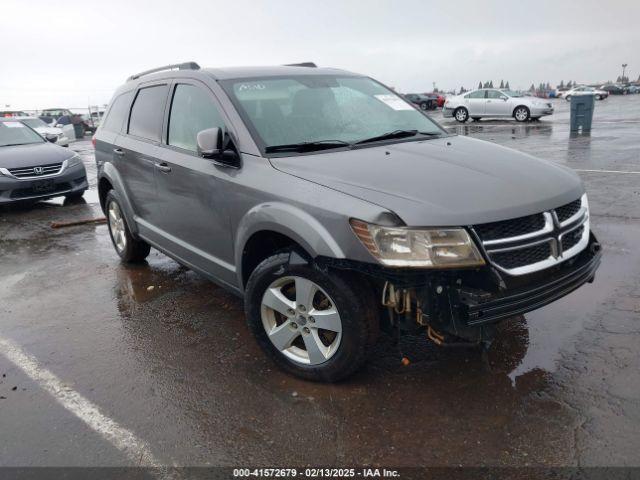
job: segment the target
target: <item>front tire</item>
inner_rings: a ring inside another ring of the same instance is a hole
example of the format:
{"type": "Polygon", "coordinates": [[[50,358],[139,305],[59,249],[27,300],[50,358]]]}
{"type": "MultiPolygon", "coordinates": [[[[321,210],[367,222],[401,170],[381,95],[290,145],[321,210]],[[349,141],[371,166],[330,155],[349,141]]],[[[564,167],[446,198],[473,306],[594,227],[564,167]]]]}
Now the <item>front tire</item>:
{"type": "Polygon", "coordinates": [[[363,287],[354,275],[335,271],[322,271],[312,264],[291,264],[289,260],[292,254],[288,252],[271,256],[258,265],[251,275],[245,291],[245,308],[248,325],[261,348],[282,369],[294,375],[309,380],[327,382],[335,382],[350,376],[363,366],[377,337],[379,329],[379,320],[374,309],[375,301],[371,290],[363,287]]]}
{"type": "Polygon", "coordinates": [[[426,102],[421,102],[419,105],[420,109],[424,111],[425,111],[429,109],[429,104],[426,102]]]}
{"type": "Polygon", "coordinates": [[[458,107],[454,112],[454,117],[457,121],[461,123],[465,123],[468,120],[469,116],[468,110],[464,107],[458,107]]]}
{"type": "Polygon", "coordinates": [[[117,194],[114,190],[110,190],[107,194],[105,201],[105,209],[110,236],[115,249],[118,254],[123,261],[129,263],[143,262],[150,253],[150,245],[142,240],[136,239],[132,236],[128,225],[122,210],[121,203],[117,194]]]}
{"type": "Polygon", "coordinates": [[[530,112],[528,108],[524,106],[518,106],[514,111],[513,115],[518,122],[526,122],[530,117],[530,112]]]}

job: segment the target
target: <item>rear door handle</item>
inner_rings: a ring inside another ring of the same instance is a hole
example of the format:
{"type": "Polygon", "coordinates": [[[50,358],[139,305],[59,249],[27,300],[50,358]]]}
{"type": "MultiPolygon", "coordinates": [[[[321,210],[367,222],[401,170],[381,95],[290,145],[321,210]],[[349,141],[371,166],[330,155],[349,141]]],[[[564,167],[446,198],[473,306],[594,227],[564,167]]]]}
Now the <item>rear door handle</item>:
{"type": "Polygon", "coordinates": [[[116,155],[120,156],[124,156],[125,154],[123,150],[119,148],[114,148],[113,151],[116,155]]]}
{"type": "Polygon", "coordinates": [[[166,163],[162,162],[164,163],[154,163],[154,166],[159,170],[164,173],[170,173],[171,171],[171,167],[169,167],[166,163]]]}

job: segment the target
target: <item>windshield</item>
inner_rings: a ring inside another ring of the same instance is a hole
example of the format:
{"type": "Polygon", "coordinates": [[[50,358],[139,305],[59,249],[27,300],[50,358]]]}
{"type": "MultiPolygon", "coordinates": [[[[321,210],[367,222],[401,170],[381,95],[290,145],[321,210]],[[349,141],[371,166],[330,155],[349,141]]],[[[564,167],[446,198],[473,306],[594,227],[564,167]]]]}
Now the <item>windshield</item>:
{"type": "Polygon", "coordinates": [[[46,127],[50,127],[44,121],[38,118],[31,118],[27,119],[22,119],[21,122],[32,128],[46,127]]]}
{"type": "MultiPolygon", "coordinates": [[[[399,131],[414,131],[420,134],[440,135],[446,133],[434,122],[414,108],[410,103],[373,80],[363,77],[323,75],[275,77],[236,80],[229,80],[221,83],[265,148],[283,145],[332,141],[335,148],[399,131]]],[[[421,135],[415,138],[426,138],[421,135]]]]}
{"type": "Polygon", "coordinates": [[[517,92],[509,90],[502,90],[504,91],[502,92],[511,97],[524,97],[524,94],[517,92]]]}
{"type": "Polygon", "coordinates": [[[0,146],[21,145],[39,143],[44,142],[43,138],[34,131],[19,121],[5,121],[0,123],[0,146]]]}

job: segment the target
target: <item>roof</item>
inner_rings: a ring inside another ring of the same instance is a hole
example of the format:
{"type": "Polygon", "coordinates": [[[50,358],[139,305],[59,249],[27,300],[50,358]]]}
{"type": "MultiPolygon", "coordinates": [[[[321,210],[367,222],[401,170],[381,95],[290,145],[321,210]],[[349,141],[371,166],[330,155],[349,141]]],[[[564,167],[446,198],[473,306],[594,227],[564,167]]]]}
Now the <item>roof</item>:
{"type": "Polygon", "coordinates": [[[206,68],[205,71],[211,74],[217,79],[221,80],[260,77],[308,75],[336,75],[359,76],[360,75],[340,69],[330,68],[322,68],[298,66],[285,66],[239,67],[215,68],[206,68]]]}

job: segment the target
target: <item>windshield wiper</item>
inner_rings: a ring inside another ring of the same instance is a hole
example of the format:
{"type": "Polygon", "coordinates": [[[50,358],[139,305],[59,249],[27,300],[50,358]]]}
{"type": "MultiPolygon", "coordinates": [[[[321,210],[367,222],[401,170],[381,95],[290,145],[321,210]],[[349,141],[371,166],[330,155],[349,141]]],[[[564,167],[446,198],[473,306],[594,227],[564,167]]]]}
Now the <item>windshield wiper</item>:
{"type": "Polygon", "coordinates": [[[272,145],[265,147],[265,153],[286,152],[307,152],[349,146],[349,148],[352,144],[348,142],[340,140],[318,140],[320,141],[306,142],[302,142],[294,144],[272,145]]]}
{"type": "Polygon", "coordinates": [[[417,130],[397,130],[362,140],[355,143],[355,145],[362,144],[379,141],[411,137],[418,135],[433,136],[439,136],[442,134],[439,132],[421,132],[417,130]]]}

